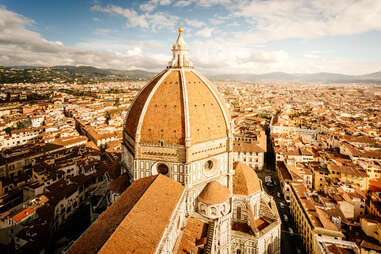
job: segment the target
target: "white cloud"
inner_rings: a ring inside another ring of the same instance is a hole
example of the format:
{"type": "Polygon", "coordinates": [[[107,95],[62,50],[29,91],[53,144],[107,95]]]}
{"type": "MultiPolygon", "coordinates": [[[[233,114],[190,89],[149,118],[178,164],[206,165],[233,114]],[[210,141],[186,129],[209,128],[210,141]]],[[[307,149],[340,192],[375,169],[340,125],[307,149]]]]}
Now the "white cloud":
{"type": "Polygon", "coordinates": [[[144,11],[150,12],[154,10],[156,7],[157,6],[151,3],[147,3],[145,4],[140,5],[140,9],[144,11]]]}
{"type": "Polygon", "coordinates": [[[99,18],[95,17],[91,19],[95,22],[100,22],[101,20],[99,18]]]}
{"type": "Polygon", "coordinates": [[[126,8],[122,8],[118,6],[113,5],[104,7],[97,5],[90,7],[94,11],[98,11],[107,13],[112,14],[116,14],[124,16],[127,20],[127,27],[134,27],[149,28],[153,31],[164,29],[171,28],[173,29],[178,20],[178,17],[167,14],[161,12],[151,13],[147,13],[139,15],[135,10],[126,8]]]}
{"type": "Polygon", "coordinates": [[[198,0],[197,3],[198,5],[206,7],[210,7],[214,5],[227,5],[231,4],[232,1],[230,0],[198,0]]]}
{"type": "Polygon", "coordinates": [[[209,27],[207,27],[203,28],[203,29],[196,32],[197,37],[198,36],[205,37],[211,37],[213,30],[213,29],[209,27]]]}
{"type": "Polygon", "coordinates": [[[136,47],[132,49],[127,51],[128,56],[129,55],[133,55],[134,57],[134,55],[141,56],[143,55],[143,52],[141,48],[137,47],[136,47]]]}
{"type": "Polygon", "coordinates": [[[187,25],[199,28],[205,25],[205,23],[201,21],[194,19],[185,19],[185,22],[187,25]]]}
{"type": "Polygon", "coordinates": [[[245,47],[241,47],[239,42],[232,43],[217,39],[215,40],[200,40],[194,41],[190,46],[191,58],[197,68],[206,73],[212,74],[233,73],[262,73],[271,71],[275,69],[280,69],[282,65],[286,65],[289,58],[288,54],[284,51],[266,51],[245,47]]]}
{"type": "Polygon", "coordinates": [[[271,1],[245,1],[232,6],[230,9],[236,16],[247,18],[245,19],[255,27],[248,32],[237,33],[236,37],[241,37],[246,41],[255,41],[263,42],[288,38],[314,38],[323,36],[344,35],[349,35],[374,30],[381,30],[381,24],[379,21],[381,18],[381,1],[367,0],[338,0],[334,1],[326,0],[275,0],[271,1]]]}
{"type": "MultiPolygon", "coordinates": [[[[0,65],[10,66],[11,65],[34,65],[43,66],[66,65],[89,65],[102,68],[129,69],[134,68],[149,70],[159,70],[165,65],[170,56],[165,57],[161,54],[144,55],[142,48],[138,46],[127,49],[125,53],[107,50],[96,50],[99,45],[88,43],[82,43],[82,47],[76,48],[64,46],[62,42],[56,41],[49,41],[45,39],[38,33],[29,30],[27,26],[34,23],[33,21],[4,8],[0,7],[0,65]]],[[[120,44],[114,47],[120,50],[120,44]]],[[[112,42],[108,46],[113,47],[112,42]]]]}
{"type": "Polygon", "coordinates": [[[214,25],[218,25],[226,22],[226,18],[232,15],[236,17],[243,17],[249,24],[250,29],[236,33],[236,38],[241,38],[245,41],[252,42],[265,42],[289,38],[315,38],[324,36],[349,35],[375,30],[381,30],[381,1],[377,0],[268,0],[190,0],[188,1],[180,1],[174,4],[174,6],[186,6],[194,3],[200,7],[208,8],[219,5],[224,7],[228,12],[228,16],[223,16],[210,18],[209,22],[214,25]]]}
{"type": "Polygon", "coordinates": [[[188,6],[194,2],[194,0],[178,0],[180,1],[176,1],[174,4],[174,7],[184,7],[188,6]]]}
{"type": "Polygon", "coordinates": [[[179,19],[178,17],[169,15],[161,12],[159,12],[149,15],[147,19],[149,20],[150,24],[151,30],[154,31],[165,29],[169,29],[174,30],[179,19]]]}
{"type": "Polygon", "coordinates": [[[60,41],[55,41],[56,44],[60,46],[64,46],[64,44],[60,41]]]}
{"type": "Polygon", "coordinates": [[[144,28],[148,28],[149,24],[145,15],[139,15],[135,10],[129,9],[125,9],[118,6],[113,5],[106,7],[102,7],[98,5],[96,5],[90,8],[92,9],[90,10],[104,12],[112,14],[118,14],[124,16],[127,20],[127,25],[130,27],[136,27],[138,26],[144,28]]]}
{"type": "MultiPolygon", "coordinates": [[[[31,31],[28,26],[34,23],[32,20],[0,7],[0,65],[89,65],[102,68],[127,69],[135,68],[154,71],[158,71],[166,66],[171,57],[169,44],[165,40],[165,46],[154,39],[141,41],[132,40],[126,41],[121,41],[117,38],[82,41],[74,47],[68,47],[57,41],[49,41],[43,38],[39,33],[31,31]],[[159,49],[165,50],[161,53],[159,49]]],[[[356,74],[379,71],[381,67],[381,60],[373,61],[351,60],[340,58],[324,57],[324,52],[317,50],[306,52],[304,57],[297,58],[289,55],[285,50],[267,50],[263,48],[259,48],[262,44],[258,43],[258,38],[246,37],[249,32],[237,33],[233,36],[228,37],[222,36],[219,28],[216,33],[213,28],[205,27],[195,33],[194,39],[187,42],[190,49],[190,57],[194,63],[196,68],[208,75],[226,73],[263,73],[276,71],[295,72],[334,72],[356,74]]],[[[175,26],[179,21],[177,17],[171,17],[159,12],[153,13],[139,14],[135,11],[114,6],[104,7],[96,6],[94,10],[116,15],[123,15],[127,20],[129,26],[134,26],[146,29],[157,30],[175,26]]],[[[281,7],[275,7],[274,13],[266,12],[264,7],[262,16],[257,19],[274,20],[280,19],[276,25],[282,25],[280,20],[285,21],[285,16],[295,8],[289,2],[281,7]]],[[[271,40],[270,33],[266,32],[267,26],[277,28],[269,23],[258,24],[254,35],[270,36],[260,38],[261,43],[267,38],[271,40]]],[[[308,17],[315,17],[314,11],[301,10],[304,14],[289,17],[290,25],[298,22],[300,15],[308,17]]],[[[187,29],[184,33],[185,39],[192,37],[187,29]]],[[[326,10],[330,15],[337,13],[332,10],[326,10]]],[[[290,37],[291,32],[287,30],[283,33],[290,37]]],[[[280,30],[275,29],[274,34],[281,34],[280,30]]],[[[176,34],[173,32],[173,43],[176,39],[176,34]]],[[[373,19],[372,14],[368,19],[373,19]]]]}
{"type": "Polygon", "coordinates": [[[146,3],[141,5],[140,4],[140,9],[144,11],[150,12],[157,8],[158,5],[165,6],[171,4],[171,0],[151,0],[146,3]]]}
{"type": "Polygon", "coordinates": [[[220,18],[210,18],[209,21],[212,25],[218,25],[223,24],[226,20],[223,19],[219,17],[220,18]]]}

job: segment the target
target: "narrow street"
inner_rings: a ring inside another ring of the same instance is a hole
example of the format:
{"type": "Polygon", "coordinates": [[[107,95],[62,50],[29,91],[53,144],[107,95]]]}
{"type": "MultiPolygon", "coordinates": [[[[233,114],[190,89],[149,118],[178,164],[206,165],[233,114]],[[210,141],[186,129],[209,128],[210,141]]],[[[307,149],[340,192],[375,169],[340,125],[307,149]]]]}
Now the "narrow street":
{"type": "Polygon", "coordinates": [[[281,254],[304,254],[308,253],[304,249],[301,237],[298,233],[296,225],[293,219],[289,208],[282,194],[280,187],[278,178],[275,169],[270,170],[265,168],[263,171],[257,171],[258,176],[262,180],[263,186],[266,192],[273,197],[276,202],[279,214],[281,218],[282,222],[281,231],[282,229],[281,240],[281,254]],[[271,176],[274,186],[269,186],[265,184],[265,176],[271,176]]]}

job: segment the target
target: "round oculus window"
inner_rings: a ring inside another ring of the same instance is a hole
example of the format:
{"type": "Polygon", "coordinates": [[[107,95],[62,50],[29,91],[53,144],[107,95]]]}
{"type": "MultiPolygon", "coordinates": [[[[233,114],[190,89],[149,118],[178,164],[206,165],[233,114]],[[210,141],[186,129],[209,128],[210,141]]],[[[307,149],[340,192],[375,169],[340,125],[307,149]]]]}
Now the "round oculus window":
{"type": "Polygon", "coordinates": [[[204,167],[206,170],[212,170],[214,166],[214,162],[211,160],[209,160],[205,162],[204,167]]]}
{"type": "Polygon", "coordinates": [[[167,173],[168,175],[169,170],[168,166],[166,164],[162,164],[162,163],[158,165],[157,168],[158,173],[166,175],[167,173]]]}

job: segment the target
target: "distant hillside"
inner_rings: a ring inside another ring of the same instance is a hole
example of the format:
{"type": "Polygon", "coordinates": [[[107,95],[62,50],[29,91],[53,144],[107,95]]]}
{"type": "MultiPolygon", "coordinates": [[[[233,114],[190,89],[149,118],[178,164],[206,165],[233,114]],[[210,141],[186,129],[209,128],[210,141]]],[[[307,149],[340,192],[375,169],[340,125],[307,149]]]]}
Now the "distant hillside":
{"type": "Polygon", "coordinates": [[[365,75],[359,76],[360,77],[371,79],[381,79],[381,71],[379,72],[377,72],[365,75]]]}
{"type": "MultiPolygon", "coordinates": [[[[76,82],[80,84],[89,83],[94,83],[108,81],[143,80],[150,80],[156,73],[139,70],[130,70],[126,71],[122,70],[105,69],[101,69],[89,66],[65,66],[43,67],[22,66],[0,67],[0,83],[18,83],[27,82],[31,83],[46,82],[54,82],[71,83],[76,82]]],[[[293,82],[332,82],[341,83],[364,82],[381,83],[381,72],[377,72],[364,75],[348,75],[324,72],[308,74],[296,73],[273,72],[264,74],[229,74],[209,76],[210,79],[219,80],[254,81],[270,81],[293,82]]]]}
{"type": "Polygon", "coordinates": [[[46,82],[54,82],[71,83],[76,82],[80,84],[85,83],[93,83],[107,81],[116,81],[135,80],[140,79],[144,80],[151,79],[154,75],[154,73],[138,70],[120,71],[122,70],[103,69],[87,66],[81,66],[77,67],[73,66],[65,66],[43,67],[20,66],[4,67],[0,67],[0,83],[16,83],[27,82],[31,83],[46,82]]]}
{"type": "Polygon", "coordinates": [[[307,74],[296,73],[272,72],[273,73],[259,74],[233,74],[217,75],[210,78],[218,80],[226,80],[249,81],[275,81],[298,82],[334,82],[338,83],[351,82],[362,82],[381,83],[381,72],[372,73],[364,75],[348,75],[333,73],[325,73],[327,72],[307,74]]]}

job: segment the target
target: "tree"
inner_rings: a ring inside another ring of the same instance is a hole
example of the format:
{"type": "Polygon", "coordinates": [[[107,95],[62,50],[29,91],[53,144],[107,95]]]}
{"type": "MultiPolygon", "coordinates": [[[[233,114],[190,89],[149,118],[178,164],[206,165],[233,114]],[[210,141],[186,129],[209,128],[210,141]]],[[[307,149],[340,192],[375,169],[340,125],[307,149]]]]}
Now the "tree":
{"type": "Polygon", "coordinates": [[[8,127],[4,129],[6,130],[5,131],[7,135],[11,135],[12,128],[8,127]]]}

